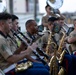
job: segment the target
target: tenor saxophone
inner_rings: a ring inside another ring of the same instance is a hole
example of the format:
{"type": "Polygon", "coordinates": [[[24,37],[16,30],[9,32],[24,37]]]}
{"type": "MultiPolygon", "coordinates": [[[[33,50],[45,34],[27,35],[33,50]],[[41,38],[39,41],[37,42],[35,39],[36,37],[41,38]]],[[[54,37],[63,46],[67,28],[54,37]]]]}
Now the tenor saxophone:
{"type": "Polygon", "coordinates": [[[59,53],[57,54],[61,54],[62,53],[62,49],[64,44],[65,36],[66,36],[65,32],[61,31],[63,32],[61,32],[63,35],[60,41],[59,47],[57,52],[59,53]]]}
{"type": "MultiPolygon", "coordinates": [[[[58,52],[56,53],[58,53],[60,57],[58,58],[59,62],[59,64],[61,64],[63,60],[64,56],[66,52],[66,50],[64,50],[62,51],[64,43],[65,37],[66,36],[65,32],[61,32],[63,33],[62,39],[61,37],[60,44],[58,50],[58,52]]],[[[58,75],[65,75],[66,71],[65,71],[64,67],[61,66],[60,71],[59,69],[58,75]]]]}
{"type": "Polygon", "coordinates": [[[66,51],[64,50],[62,53],[63,43],[64,45],[64,40],[65,36],[66,36],[64,32],[62,32],[63,34],[63,36],[60,42],[60,44],[57,52],[56,48],[56,44],[54,47],[54,56],[51,57],[53,58],[51,58],[49,63],[50,69],[50,71],[51,75],[65,75],[65,69],[61,66],[58,65],[58,63],[61,63],[65,54],[66,51]],[[58,53],[61,54],[60,57],[59,59],[56,54],[58,53]],[[61,67],[60,69],[58,68],[61,67]]]}
{"type": "Polygon", "coordinates": [[[49,35],[47,44],[46,49],[46,54],[49,55],[49,48],[51,43],[51,39],[52,33],[50,31],[50,35],[49,35]]]}
{"type": "Polygon", "coordinates": [[[58,60],[56,54],[56,48],[54,51],[54,56],[52,56],[52,58],[50,60],[49,64],[48,64],[50,68],[50,74],[53,75],[57,75],[58,73],[59,68],[58,67],[58,60]]]}

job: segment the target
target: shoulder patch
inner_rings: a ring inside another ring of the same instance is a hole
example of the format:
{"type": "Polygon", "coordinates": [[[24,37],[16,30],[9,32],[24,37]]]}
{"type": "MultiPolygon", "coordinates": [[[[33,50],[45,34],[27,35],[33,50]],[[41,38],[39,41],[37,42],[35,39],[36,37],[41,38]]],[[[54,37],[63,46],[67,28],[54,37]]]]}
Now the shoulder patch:
{"type": "Polygon", "coordinates": [[[4,52],[7,48],[7,47],[4,43],[1,47],[1,48],[4,52]]]}

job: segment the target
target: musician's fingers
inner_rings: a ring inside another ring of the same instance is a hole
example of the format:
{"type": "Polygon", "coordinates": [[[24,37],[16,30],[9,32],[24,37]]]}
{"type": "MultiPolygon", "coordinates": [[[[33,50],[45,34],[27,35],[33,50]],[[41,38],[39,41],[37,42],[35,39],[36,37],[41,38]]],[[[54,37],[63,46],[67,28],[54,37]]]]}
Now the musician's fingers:
{"type": "Polygon", "coordinates": [[[34,43],[30,46],[29,46],[32,50],[36,50],[37,46],[38,47],[37,43],[34,43]]]}

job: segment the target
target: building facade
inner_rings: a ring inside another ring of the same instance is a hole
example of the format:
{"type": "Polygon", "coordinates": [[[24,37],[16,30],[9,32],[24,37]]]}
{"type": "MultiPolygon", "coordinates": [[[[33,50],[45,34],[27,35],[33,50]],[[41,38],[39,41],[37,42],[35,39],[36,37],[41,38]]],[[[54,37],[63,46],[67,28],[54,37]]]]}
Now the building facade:
{"type": "Polygon", "coordinates": [[[43,14],[39,15],[40,14],[39,11],[39,4],[38,0],[6,0],[7,10],[7,12],[14,14],[16,14],[19,18],[19,23],[21,24],[19,24],[21,28],[22,31],[25,31],[25,22],[29,19],[35,19],[36,16],[40,18],[42,15],[43,14]]]}

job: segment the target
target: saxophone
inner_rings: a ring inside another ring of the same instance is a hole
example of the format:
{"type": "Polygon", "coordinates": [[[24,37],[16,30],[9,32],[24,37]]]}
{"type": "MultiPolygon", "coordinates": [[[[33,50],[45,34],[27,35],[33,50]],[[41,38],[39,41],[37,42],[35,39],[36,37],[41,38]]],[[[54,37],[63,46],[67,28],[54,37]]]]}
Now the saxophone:
{"type": "Polygon", "coordinates": [[[50,45],[52,45],[54,50],[54,54],[51,58],[48,64],[48,65],[50,68],[50,74],[53,75],[57,75],[58,73],[58,62],[56,54],[57,48],[57,46],[55,42],[52,42],[52,36],[55,36],[52,34],[55,34],[50,32],[50,34],[48,38],[48,44],[46,48],[46,54],[49,55],[50,55],[49,49],[50,45]]]}
{"type": "Polygon", "coordinates": [[[66,34],[64,34],[66,33],[62,31],[61,33],[63,34],[63,35],[60,41],[59,47],[57,52],[59,53],[57,54],[61,54],[62,52],[63,47],[66,34]]]}
{"type": "MultiPolygon", "coordinates": [[[[57,52],[56,48],[57,49],[55,44],[54,46],[54,56],[52,56],[52,59],[51,57],[50,61],[48,65],[50,66],[50,74],[53,75],[65,75],[65,70],[62,66],[58,66],[58,63],[62,63],[63,58],[66,52],[65,50],[62,51],[63,46],[64,42],[64,40],[65,36],[66,36],[64,32],[62,32],[63,34],[61,41],[60,39],[60,44],[57,52]],[[56,54],[59,53],[60,54],[60,58],[58,58],[56,54]]],[[[51,42],[50,41],[50,43],[51,43],[51,42]]]]}
{"type": "MultiPolygon", "coordinates": [[[[58,58],[59,62],[59,64],[61,64],[63,60],[64,56],[66,52],[66,50],[64,50],[62,51],[64,43],[65,37],[66,36],[65,32],[62,32],[63,35],[61,41],[60,39],[60,43],[57,53],[58,53],[60,57],[58,58]]],[[[61,66],[60,71],[59,69],[58,75],[65,75],[66,73],[65,69],[61,66]]]]}
{"type": "MultiPolygon", "coordinates": [[[[49,47],[52,45],[53,47],[57,47],[56,43],[54,42],[52,42],[52,38],[53,34],[51,31],[48,38],[48,40],[46,48],[46,52],[45,52],[49,57],[50,55],[49,47]]],[[[45,59],[47,62],[49,61],[45,58],[45,59]]]]}
{"type": "Polygon", "coordinates": [[[46,48],[46,54],[49,55],[50,55],[49,51],[50,43],[51,45],[51,40],[52,32],[50,32],[48,39],[47,45],[46,48]]]}
{"type": "Polygon", "coordinates": [[[58,67],[58,60],[56,54],[56,47],[54,50],[54,54],[50,60],[49,64],[48,64],[50,68],[50,74],[53,75],[57,75],[58,73],[59,68],[58,67]]]}

